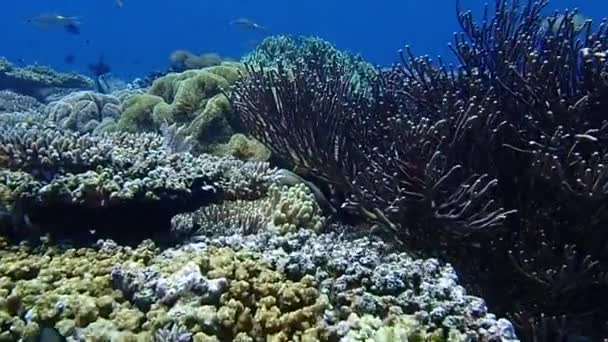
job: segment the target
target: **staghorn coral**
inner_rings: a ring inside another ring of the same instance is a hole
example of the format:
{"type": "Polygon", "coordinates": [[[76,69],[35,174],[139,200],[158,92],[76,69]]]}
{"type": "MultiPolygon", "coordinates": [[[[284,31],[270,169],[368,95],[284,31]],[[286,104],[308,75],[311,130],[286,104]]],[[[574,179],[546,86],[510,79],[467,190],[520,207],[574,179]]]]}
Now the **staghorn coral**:
{"type": "Polygon", "coordinates": [[[96,128],[104,122],[106,129],[110,126],[110,122],[115,123],[121,115],[120,102],[116,97],[91,91],[82,91],[72,93],[57,101],[49,103],[46,108],[46,114],[50,120],[56,121],[59,127],[83,133],[99,132],[96,128]]]}
{"type": "Polygon", "coordinates": [[[73,73],[60,73],[41,65],[32,65],[21,68],[14,65],[4,58],[0,58],[0,90],[8,89],[24,95],[28,95],[42,101],[48,94],[48,89],[53,88],[72,88],[85,89],[92,88],[93,84],[92,80],[86,77],[73,73]]]}

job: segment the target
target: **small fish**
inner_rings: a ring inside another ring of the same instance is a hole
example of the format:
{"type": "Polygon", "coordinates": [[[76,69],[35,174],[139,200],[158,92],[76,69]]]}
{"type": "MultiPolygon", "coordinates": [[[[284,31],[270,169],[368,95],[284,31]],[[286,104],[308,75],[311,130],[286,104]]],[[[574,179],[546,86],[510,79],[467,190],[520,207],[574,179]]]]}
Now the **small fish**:
{"type": "Polygon", "coordinates": [[[238,18],[229,22],[230,26],[234,26],[244,30],[257,31],[267,32],[268,30],[266,27],[262,26],[255,22],[250,19],[244,18],[238,18]]]}
{"type": "Polygon", "coordinates": [[[23,342],[62,342],[68,340],[58,332],[55,328],[46,326],[48,327],[43,327],[37,335],[26,338],[23,342]]]}
{"type": "Polygon", "coordinates": [[[77,35],[80,34],[80,23],[78,17],[73,17],[56,14],[43,14],[37,16],[26,19],[26,22],[32,24],[37,27],[41,29],[47,29],[53,27],[61,27],[65,29],[68,33],[77,35]]]}
{"type": "Polygon", "coordinates": [[[115,0],[115,4],[118,8],[122,8],[124,5],[124,1],[122,0],[115,0]]]}
{"type": "Polygon", "coordinates": [[[88,69],[97,77],[101,76],[110,72],[111,71],[111,67],[107,64],[105,62],[103,52],[99,57],[98,61],[96,63],[88,65],[88,69]]]}
{"type": "Polygon", "coordinates": [[[67,64],[71,65],[75,62],[76,56],[73,54],[69,54],[64,57],[64,62],[67,64]]]}
{"type": "Polygon", "coordinates": [[[546,32],[557,33],[560,29],[566,19],[570,20],[573,25],[574,32],[577,34],[581,32],[586,26],[588,18],[578,13],[573,14],[575,15],[570,15],[561,14],[548,17],[544,19],[541,26],[542,30],[546,32]]]}

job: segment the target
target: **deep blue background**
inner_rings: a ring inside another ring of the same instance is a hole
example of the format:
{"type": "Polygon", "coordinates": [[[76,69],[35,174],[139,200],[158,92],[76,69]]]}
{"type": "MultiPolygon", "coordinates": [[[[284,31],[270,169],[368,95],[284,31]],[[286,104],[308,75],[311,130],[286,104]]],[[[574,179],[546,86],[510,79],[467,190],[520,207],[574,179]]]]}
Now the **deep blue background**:
{"type": "MultiPolygon", "coordinates": [[[[125,0],[124,8],[117,8],[113,0],[4,0],[0,14],[0,56],[7,56],[11,61],[22,60],[26,63],[38,62],[51,65],[57,69],[85,71],[87,63],[95,61],[102,51],[115,73],[126,77],[134,77],[155,69],[166,69],[168,56],[174,49],[187,49],[197,52],[217,52],[223,55],[237,58],[250,49],[261,36],[251,32],[243,32],[227,24],[234,18],[246,17],[268,27],[274,33],[317,35],[334,42],[339,48],[358,52],[375,64],[390,64],[397,59],[397,50],[406,44],[411,44],[417,54],[450,55],[446,45],[452,38],[452,33],[458,29],[455,14],[455,0],[282,0],[220,0],[216,1],[194,0],[125,0]],[[80,36],[69,35],[60,29],[43,31],[24,22],[26,18],[48,12],[81,17],[82,31],[80,36]],[[77,57],[74,65],[65,65],[64,58],[71,52],[77,57]]],[[[550,9],[580,8],[582,13],[595,19],[608,16],[608,0],[553,0],[550,9]]],[[[483,6],[481,0],[462,0],[463,6],[478,10],[483,6]]]]}

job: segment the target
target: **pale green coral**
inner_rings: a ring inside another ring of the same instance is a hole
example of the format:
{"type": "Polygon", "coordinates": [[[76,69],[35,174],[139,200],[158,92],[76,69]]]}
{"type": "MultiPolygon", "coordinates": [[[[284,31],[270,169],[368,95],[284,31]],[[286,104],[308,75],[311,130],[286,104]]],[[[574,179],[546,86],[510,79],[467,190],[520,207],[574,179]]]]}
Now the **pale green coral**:
{"type": "Polygon", "coordinates": [[[55,324],[60,332],[67,335],[77,328],[88,328],[106,318],[115,326],[134,331],[143,315],[122,298],[122,294],[112,288],[110,272],[113,266],[129,260],[136,263],[142,264],[149,260],[151,255],[157,253],[153,244],[146,242],[136,249],[122,248],[106,251],[87,248],[75,249],[62,249],[55,247],[46,246],[41,249],[33,249],[26,246],[10,246],[0,239],[0,341],[5,340],[15,341],[24,336],[35,336],[38,332],[38,323],[42,322],[55,324]],[[29,320],[27,324],[22,318],[27,310],[29,320]]]}
{"type": "Polygon", "coordinates": [[[149,130],[156,130],[158,124],[155,120],[153,114],[156,105],[163,102],[163,98],[155,95],[147,94],[138,94],[127,98],[123,104],[123,111],[118,123],[118,128],[124,131],[133,132],[149,130]]]}
{"type": "Polygon", "coordinates": [[[275,228],[280,234],[284,234],[297,231],[299,229],[309,229],[319,232],[325,223],[325,218],[318,204],[306,184],[299,184],[292,186],[281,186],[274,184],[269,187],[267,196],[261,199],[250,201],[229,201],[204,207],[194,212],[177,215],[172,221],[172,229],[175,236],[183,238],[194,235],[212,236],[238,234],[246,235],[255,233],[262,229],[275,228]]]}
{"type": "Polygon", "coordinates": [[[221,144],[212,147],[211,152],[212,154],[222,156],[232,156],[239,159],[244,160],[267,161],[270,157],[271,153],[269,149],[261,143],[253,138],[249,138],[242,134],[234,134],[226,144],[221,144]]]}
{"type": "Polygon", "coordinates": [[[207,145],[227,139],[233,132],[227,120],[232,108],[222,91],[227,90],[240,76],[240,72],[244,70],[243,64],[232,62],[224,62],[220,65],[194,70],[189,70],[179,73],[170,73],[155,80],[146,94],[132,96],[125,101],[123,117],[119,126],[122,130],[131,131],[153,131],[158,129],[163,122],[185,125],[187,133],[193,136],[198,143],[197,150],[208,152],[207,145]]]}
{"type": "Polygon", "coordinates": [[[399,342],[403,341],[418,342],[460,342],[469,341],[465,335],[456,330],[445,331],[444,329],[428,326],[418,320],[413,315],[393,314],[383,320],[375,316],[367,315],[360,317],[355,314],[351,314],[347,321],[350,326],[350,330],[343,340],[348,341],[383,342],[399,342]]]}
{"type": "Polygon", "coordinates": [[[270,187],[268,196],[270,203],[267,210],[267,214],[271,216],[273,225],[278,228],[282,233],[291,232],[303,227],[318,231],[322,228],[324,221],[321,211],[313,195],[305,184],[298,184],[292,187],[282,186],[284,187],[274,186],[270,187]]]}
{"type": "Polygon", "coordinates": [[[229,249],[221,249],[211,249],[202,263],[202,267],[206,270],[209,277],[225,277],[231,280],[229,290],[221,296],[220,302],[222,305],[217,312],[217,319],[223,328],[231,331],[234,337],[245,332],[249,337],[258,338],[264,336],[268,339],[280,341],[300,338],[305,335],[319,335],[321,328],[317,327],[329,300],[318,292],[313,276],[307,276],[297,282],[286,280],[285,275],[272,269],[269,264],[263,261],[253,254],[242,252],[235,252],[229,249]]]}

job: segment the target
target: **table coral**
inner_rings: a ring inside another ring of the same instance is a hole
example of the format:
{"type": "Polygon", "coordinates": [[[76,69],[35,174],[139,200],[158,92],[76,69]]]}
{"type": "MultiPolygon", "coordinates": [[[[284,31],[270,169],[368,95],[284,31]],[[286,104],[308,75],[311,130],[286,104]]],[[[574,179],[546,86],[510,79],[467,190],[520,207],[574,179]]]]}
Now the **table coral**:
{"type": "Polygon", "coordinates": [[[249,199],[258,197],[265,193],[268,184],[267,180],[274,171],[265,163],[243,162],[229,158],[219,158],[207,155],[193,156],[187,153],[173,153],[164,147],[165,142],[161,136],[149,133],[145,134],[118,133],[94,136],[56,130],[52,124],[22,122],[15,125],[0,125],[0,164],[4,169],[0,171],[2,183],[0,187],[5,207],[12,207],[18,198],[24,213],[32,219],[68,232],[72,226],[82,224],[100,232],[119,231],[146,211],[153,214],[144,216],[150,225],[148,233],[163,225],[168,226],[170,217],[180,212],[222,199],[249,199]],[[69,217],[69,221],[60,221],[65,217],[69,217]]]}
{"type": "Polygon", "coordinates": [[[41,65],[32,65],[24,67],[17,67],[4,58],[0,58],[0,90],[5,89],[10,89],[22,94],[32,96],[39,99],[43,98],[43,90],[49,88],[72,88],[87,89],[93,87],[93,81],[86,77],[73,73],[60,73],[41,65]]]}

